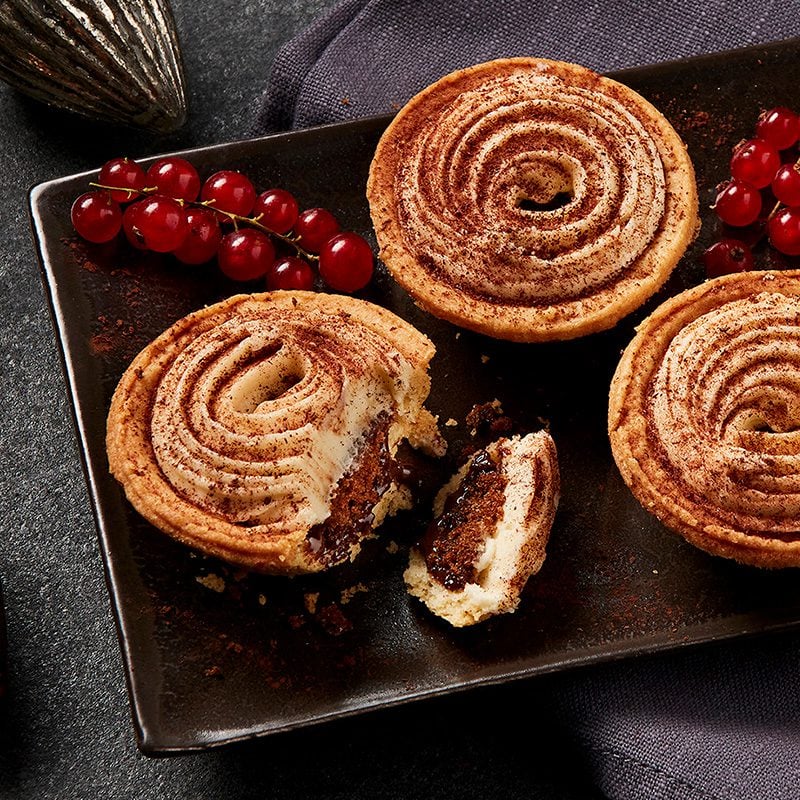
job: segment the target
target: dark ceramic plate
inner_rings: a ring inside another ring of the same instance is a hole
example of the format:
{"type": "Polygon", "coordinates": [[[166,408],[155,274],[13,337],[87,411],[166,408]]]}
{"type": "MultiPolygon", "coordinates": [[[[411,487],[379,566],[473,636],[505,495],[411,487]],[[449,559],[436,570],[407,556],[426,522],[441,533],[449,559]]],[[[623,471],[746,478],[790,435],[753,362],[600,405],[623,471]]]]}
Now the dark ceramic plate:
{"type": "MultiPolygon", "coordinates": [[[[320,577],[286,579],[245,576],[190,552],[146,524],[131,508],[107,471],[103,427],[111,395],[123,370],[142,347],[180,316],[240,289],[221,279],[214,266],[185,269],[168,257],[139,254],[121,242],[92,247],[73,237],[68,208],[93,176],[74,175],[36,187],[30,195],[35,232],[72,400],[125,660],[139,745],[148,754],[184,751],[285,730],[424,697],[588,663],[797,624],[800,619],[796,572],[768,573],[705,555],[662,527],[635,502],[613,464],[605,431],[608,382],[636,323],[663,298],[704,279],[698,255],[719,233],[708,209],[714,186],[727,175],[730,147],[750,132],[762,107],[796,103],[800,74],[800,45],[795,41],[619,73],[617,77],[645,95],[671,120],[687,143],[696,166],[705,226],[663,292],[611,332],[568,343],[517,346],[462,332],[419,311],[381,269],[367,296],[413,322],[436,342],[431,410],[459,425],[443,427],[455,455],[471,442],[464,418],[473,405],[497,398],[521,428],[538,429],[547,419],[559,449],[564,491],[544,568],[528,585],[518,612],[466,630],[451,630],[406,594],[401,576],[409,543],[419,534],[423,520],[407,515],[394,520],[354,563],[320,577]]],[[[305,206],[326,205],[350,228],[372,237],[364,189],[369,162],[387,117],[195,150],[188,155],[204,176],[222,167],[243,170],[261,189],[276,184],[292,190],[305,206]]]]}

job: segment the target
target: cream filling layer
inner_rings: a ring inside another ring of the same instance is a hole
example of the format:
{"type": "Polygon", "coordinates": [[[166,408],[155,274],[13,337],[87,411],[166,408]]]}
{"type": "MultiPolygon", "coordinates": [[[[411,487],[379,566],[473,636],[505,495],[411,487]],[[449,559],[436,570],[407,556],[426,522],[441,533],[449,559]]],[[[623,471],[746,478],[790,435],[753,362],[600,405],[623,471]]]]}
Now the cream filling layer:
{"type": "MultiPolygon", "coordinates": [[[[501,610],[517,576],[522,549],[530,537],[530,531],[540,520],[527,518],[535,503],[536,494],[541,492],[542,474],[541,465],[537,466],[536,454],[531,452],[530,438],[538,434],[531,434],[520,441],[511,440],[502,447],[502,467],[506,483],[503,508],[492,533],[485,541],[482,551],[476,563],[477,582],[467,583],[463,589],[464,601],[480,616],[493,614],[501,610]]],[[[536,517],[546,517],[543,509],[536,517]]]]}

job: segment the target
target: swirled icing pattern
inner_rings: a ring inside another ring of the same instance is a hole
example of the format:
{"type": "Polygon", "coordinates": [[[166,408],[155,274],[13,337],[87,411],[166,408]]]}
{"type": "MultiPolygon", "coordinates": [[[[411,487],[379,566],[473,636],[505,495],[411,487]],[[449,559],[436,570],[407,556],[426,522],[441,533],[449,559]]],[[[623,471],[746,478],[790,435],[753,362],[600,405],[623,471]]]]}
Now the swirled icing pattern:
{"type": "MultiPolygon", "coordinates": [[[[231,299],[184,318],[140,353],[119,384],[109,418],[109,453],[112,471],[121,480],[132,503],[154,524],[194,545],[243,565],[268,571],[302,571],[327,565],[319,546],[308,545],[307,533],[327,520],[336,488],[366,448],[368,435],[382,436],[381,452],[388,458],[405,436],[432,448],[436,427],[422,405],[430,387],[426,369],[434,350],[426,338],[390,313],[362,301],[330,295],[279,292],[231,299]]],[[[367,511],[390,489],[387,479],[367,511]]],[[[340,559],[351,554],[348,546],[336,554],[340,559]]]]}
{"type": "Polygon", "coordinates": [[[505,338],[528,340],[567,338],[608,327],[654,292],[663,283],[696,230],[697,220],[693,169],[681,141],[663,117],[645,100],[626,87],[578,66],[534,59],[506,59],[451,74],[417,96],[400,113],[381,139],[372,165],[368,194],[383,259],[397,280],[429,311],[462,325],[505,338]]]}
{"type": "Polygon", "coordinates": [[[703,549],[748,563],[766,566],[800,565],[800,273],[749,273],[715,281],[685,292],[664,304],[645,322],[624,355],[612,384],[609,422],[612,445],[621,472],[640,501],[664,521],[703,549]]]}

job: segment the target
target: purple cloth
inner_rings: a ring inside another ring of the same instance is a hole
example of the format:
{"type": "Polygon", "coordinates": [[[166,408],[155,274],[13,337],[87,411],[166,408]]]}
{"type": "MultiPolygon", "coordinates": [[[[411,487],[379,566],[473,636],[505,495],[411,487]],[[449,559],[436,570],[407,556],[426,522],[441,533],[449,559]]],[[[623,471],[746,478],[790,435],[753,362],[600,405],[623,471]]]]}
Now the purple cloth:
{"type": "Polygon", "coordinates": [[[647,4],[638,0],[551,0],[537,3],[524,0],[451,0],[445,3],[434,0],[343,0],[282,49],[274,63],[263,105],[258,111],[255,132],[286,130],[392,112],[423,87],[452,70],[497,57],[529,54],[577,62],[601,72],[787,38],[800,34],[800,6],[796,0],[785,3],[765,0],[737,3],[715,0],[659,1],[647,4]]]}
{"type": "MultiPolygon", "coordinates": [[[[796,0],[787,4],[756,0],[738,5],[722,0],[641,3],[636,0],[618,0],[607,3],[558,0],[547,2],[452,0],[446,3],[405,0],[344,0],[282,49],[274,64],[267,91],[257,112],[254,133],[299,128],[390,112],[428,84],[451,70],[495,57],[530,54],[572,61],[605,71],[792,37],[800,34],[800,15],[796,0]]],[[[583,749],[597,786],[612,800],[658,798],[787,800],[800,797],[800,694],[796,688],[800,667],[800,637],[791,633],[638,659],[565,674],[547,683],[553,716],[583,749]]]]}

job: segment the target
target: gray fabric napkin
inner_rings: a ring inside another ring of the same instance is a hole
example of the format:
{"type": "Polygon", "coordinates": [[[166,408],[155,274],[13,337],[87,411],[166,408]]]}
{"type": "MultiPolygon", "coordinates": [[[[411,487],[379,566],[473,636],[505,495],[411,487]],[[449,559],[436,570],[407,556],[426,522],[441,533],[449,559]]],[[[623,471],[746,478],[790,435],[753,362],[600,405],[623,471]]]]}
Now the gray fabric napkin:
{"type": "MultiPolygon", "coordinates": [[[[800,4],[752,0],[746,3],[706,0],[642,3],[637,0],[552,0],[548,2],[465,0],[415,2],[411,0],[344,0],[283,49],[274,64],[263,102],[256,112],[255,133],[310,126],[394,111],[415,93],[448,71],[495,57],[531,54],[573,61],[604,71],[800,36],[800,4]]],[[[795,687],[800,670],[799,635],[784,634],[640,659],[564,674],[548,685],[553,715],[585,750],[596,784],[612,800],[655,798],[757,800],[800,798],[800,694],[795,687]]]]}
{"type": "Polygon", "coordinates": [[[530,54],[573,61],[602,72],[787,38],[800,35],[800,2],[769,0],[698,0],[642,2],[638,0],[449,0],[343,0],[282,49],[274,63],[263,105],[258,111],[255,132],[285,130],[391,112],[421,89],[449,71],[492,58],[530,54]]]}

